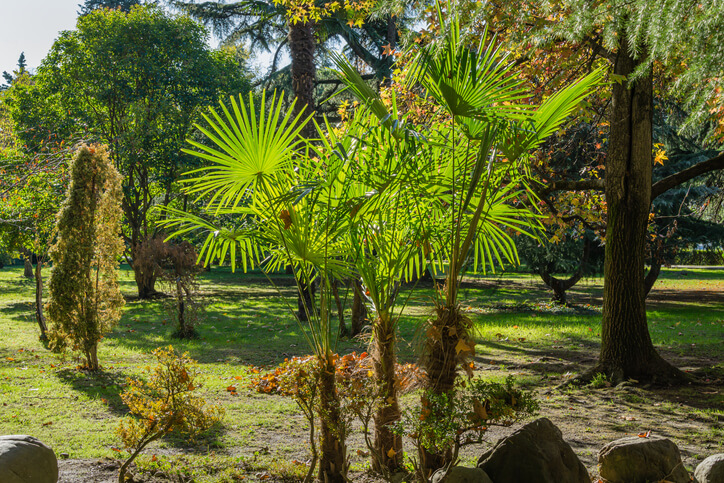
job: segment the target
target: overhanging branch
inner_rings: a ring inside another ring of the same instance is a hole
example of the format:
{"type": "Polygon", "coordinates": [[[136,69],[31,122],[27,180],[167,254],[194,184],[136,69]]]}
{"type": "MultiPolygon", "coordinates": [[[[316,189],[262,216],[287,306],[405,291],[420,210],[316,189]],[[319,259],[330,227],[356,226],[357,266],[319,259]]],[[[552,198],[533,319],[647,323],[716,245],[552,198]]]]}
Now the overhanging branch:
{"type": "Polygon", "coordinates": [[[724,169],[724,151],[717,156],[701,162],[686,169],[671,175],[658,181],[652,186],[651,199],[653,200],[667,191],[689,180],[701,175],[717,170],[724,169]]]}

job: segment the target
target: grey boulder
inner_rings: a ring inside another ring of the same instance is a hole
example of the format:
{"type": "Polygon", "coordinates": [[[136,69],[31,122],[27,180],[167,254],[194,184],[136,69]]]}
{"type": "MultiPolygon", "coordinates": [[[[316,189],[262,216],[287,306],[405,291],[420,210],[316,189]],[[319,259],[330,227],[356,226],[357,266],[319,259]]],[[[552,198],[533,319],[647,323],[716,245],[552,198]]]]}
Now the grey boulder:
{"type": "Polygon", "coordinates": [[[53,450],[34,437],[23,435],[0,436],[0,482],[5,483],[56,483],[58,479],[58,466],[56,457],[53,450]]]}
{"type": "Polygon", "coordinates": [[[493,483],[485,471],[479,468],[472,468],[456,466],[451,468],[446,472],[439,470],[434,473],[431,480],[432,483],[493,483]]]}
{"type": "Polygon", "coordinates": [[[674,483],[686,483],[692,480],[683,465],[678,447],[671,441],[665,438],[657,436],[643,437],[627,437],[616,440],[603,447],[598,453],[599,474],[605,483],[644,483],[664,480],[674,483]]]}
{"type": "Polygon", "coordinates": [[[724,454],[715,454],[707,458],[698,465],[695,471],[694,476],[695,482],[700,483],[724,483],[724,454]]]}
{"type": "Polygon", "coordinates": [[[569,444],[563,440],[561,431],[546,418],[541,418],[524,426],[510,435],[498,441],[492,449],[480,457],[477,466],[485,471],[494,483],[590,483],[590,477],[585,467],[575,454],[569,444]]]}

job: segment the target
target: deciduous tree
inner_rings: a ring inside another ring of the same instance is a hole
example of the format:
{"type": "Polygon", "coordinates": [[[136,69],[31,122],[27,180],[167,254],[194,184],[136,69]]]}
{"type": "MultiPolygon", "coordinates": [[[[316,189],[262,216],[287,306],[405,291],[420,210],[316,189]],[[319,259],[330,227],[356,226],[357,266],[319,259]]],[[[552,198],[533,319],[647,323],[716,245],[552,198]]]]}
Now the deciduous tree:
{"type": "Polygon", "coordinates": [[[711,119],[720,127],[721,121],[711,116],[723,112],[722,81],[724,77],[719,51],[724,35],[724,7],[718,1],[670,0],[659,2],[607,0],[593,3],[583,0],[569,0],[562,2],[506,2],[485,5],[474,19],[478,25],[491,22],[519,55],[518,63],[538,82],[539,93],[544,94],[549,86],[561,82],[572,70],[584,70],[602,62],[609,67],[612,84],[610,105],[607,109],[608,148],[604,164],[605,179],[547,180],[544,193],[563,190],[596,190],[605,192],[607,213],[602,342],[599,363],[580,379],[584,380],[603,372],[614,382],[626,379],[663,383],[687,382],[689,378],[662,359],[654,347],[648,331],[645,301],[645,270],[647,229],[653,200],[667,191],[695,177],[724,168],[724,154],[719,154],[653,183],[652,169],[655,159],[653,144],[654,85],[681,99],[690,115],[687,125],[691,127],[711,119]]]}
{"type": "MultiPolygon", "coordinates": [[[[130,253],[128,258],[131,265],[139,246],[154,235],[152,208],[156,203],[169,204],[174,199],[173,182],[194,160],[178,151],[191,131],[199,107],[213,103],[221,93],[247,91],[248,85],[238,64],[228,52],[211,52],[205,43],[206,32],[200,25],[186,17],[170,17],[159,9],[147,6],[132,8],[128,14],[120,10],[98,9],[79,17],[76,30],[61,33],[39,68],[32,85],[17,101],[13,113],[21,138],[31,149],[51,133],[66,141],[80,135],[107,143],[112,161],[123,175],[124,236],[130,253]]],[[[155,294],[155,276],[133,265],[139,296],[144,299],[155,294]]]]}

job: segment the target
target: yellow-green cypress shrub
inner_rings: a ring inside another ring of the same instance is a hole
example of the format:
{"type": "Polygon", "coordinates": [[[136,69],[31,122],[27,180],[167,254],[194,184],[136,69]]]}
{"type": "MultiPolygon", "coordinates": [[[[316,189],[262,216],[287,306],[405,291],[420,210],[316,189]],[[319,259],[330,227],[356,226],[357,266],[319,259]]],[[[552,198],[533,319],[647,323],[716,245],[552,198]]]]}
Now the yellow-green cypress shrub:
{"type": "Polygon", "coordinates": [[[48,316],[51,323],[50,344],[53,351],[64,352],[69,348],[81,351],[86,359],[86,367],[91,370],[99,370],[97,351],[99,340],[119,321],[124,301],[119,289],[117,278],[118,261],[124,250],[120,225],[121,221],[122,177],[110,161],[105,145],[81,146],[76,154],[71,169],[71,181],[67,196],[60,209],[56,223],[58,239],[49,252],[54,265],[49,282],[48,316]]]}

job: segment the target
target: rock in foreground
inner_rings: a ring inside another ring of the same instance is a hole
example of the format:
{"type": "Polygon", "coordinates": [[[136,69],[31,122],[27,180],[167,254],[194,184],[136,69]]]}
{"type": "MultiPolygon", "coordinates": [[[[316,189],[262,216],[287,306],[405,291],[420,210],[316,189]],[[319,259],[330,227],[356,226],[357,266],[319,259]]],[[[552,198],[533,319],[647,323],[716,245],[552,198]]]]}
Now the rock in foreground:
{"type": "Polygon", "coordinates": [[[724,454],[717,454],[710,456],[700,463],[695,470],[694,477],[696,483],[724,483],[724,454]]]}
{"type": "Polygon", "coordinates": [[[449,469],[446,475],[442,470],[439,470],[433,474],[431,481],[433,483],[493,483],[484,470],[477,468],[470,468],[457,466],[449,469]]]}
{"type": "Polygon", "coordinates": [[[600,476],[606,483],[644,483],[664,480],[674,483],[686,483],[691,481],[690,477],[683,465],[678,447],[671,441],[665,438],[657,436],[643,437],[625,437],[612,442],[603,447],[599,452],[598,459],[600,476]]]}
{"type": "Polygon", "coordinates": [[[0,482],[5,483],[56,483],[58,479],[58,466],[56,457],[53,450],[34,437],[23,435],[0,436],[0,482]]]}
{"type": "Polygon", "coordinates": [[[528,483],[590,483],[590,477],[585,467],[575,454],[569,444],[563,440],[561,431],[546,418],[541,418],[524,426],[507,437],[498,441],[492,449],[480,457],[477,466],[485,471],[495,483],[523,482],[528,483]]]}

